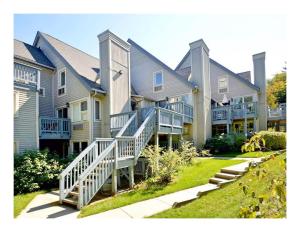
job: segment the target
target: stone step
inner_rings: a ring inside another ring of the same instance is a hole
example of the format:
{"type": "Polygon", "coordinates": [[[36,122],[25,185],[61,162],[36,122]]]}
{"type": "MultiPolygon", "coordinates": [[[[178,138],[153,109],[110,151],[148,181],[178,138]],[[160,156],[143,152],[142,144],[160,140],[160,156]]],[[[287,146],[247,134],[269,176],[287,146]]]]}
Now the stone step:
{"type": "Polygon", "coordinates": [[[216,173],[215,176],[216,178],[227,179],[227,180],[236,179],[242,175],[238,175],[226,173],[216,173]]]}
{"type": "Polygon", "coordinates": [[[70,205],[77,206],[77,201],[73,199],[69,198],[65,198],[67,199],[63,199],[63,203],[69,204],[70,205]]]}
{"type": "Polygon", "coordinates": [[[209,179],[209,183],[214,184],[215,184],[220,187],[225,184],[231,182],[232,182],[236,179],[227,180],[227,179],[218,178],[214,177],[209,179]]]}
{"type": "Polygon", "coordinates": [[[200,190],[197,194],[198,198],[199,197],[209,192],[214,190],[219,189],[219,186],[215,184],[207,183],[209,184],[206,184],[202,186],[200,186],[200,190]]]}
{"type": "Polygon", "coordinates": [[[221,171],[221,173],[224,173],[236,175],[242,175],[247,172],[247,169],[236,169],[226,168],[222,168],[221,171]]]}

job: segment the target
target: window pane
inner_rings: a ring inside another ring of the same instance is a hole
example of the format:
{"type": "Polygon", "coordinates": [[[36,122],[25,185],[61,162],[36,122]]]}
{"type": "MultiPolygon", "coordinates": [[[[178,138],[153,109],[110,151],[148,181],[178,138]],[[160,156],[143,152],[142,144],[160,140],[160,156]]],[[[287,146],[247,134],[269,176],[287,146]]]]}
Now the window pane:
{"type": "Polygon", "coordinates": [[[159,72],[155,74],[155,85],[157,86],[162,85],[163,80],[162,76],[162,72],[159,72]]]}
{"type": "Polygon", "coordinates": [[[75,154],[79,154],[80,153],[80,149],[79,142],[74,142],[73,145],[73,153],[75,154]]]}
{"type": "Polygon", "coordinates": [[[65,71],[64,71],[60,73],[60,86],[64,86],[65,84],[65,71]]]}
{"type": "Polygon", "coordinates": [[[86,142],[82,142],[81,145],[81,151],[83,151],[86,147],[87,149],[88,143],[86,142]]]}
{"type": "Polygon", "coordinates": [[[57,113],[58,111],[58,118],[62,118],[63,116],[62,109],[58,109],[57,113]]]}
{"type": "Polygon", "coordinates": [[[253,97],[251,96],[246,96],[248,97],[244,97],[244,102],[253,102],[253,97]]]}
{"type": "Polygon", "coordinates": [[[79,121],[80,121],[80,107],[79,103],[77,103],[73,105],[73,121],[76,121],[74,122],[79,121]]]}
{"type": "Polygon", "coordinates": [[[87,101],[83,101],[85,102],[81,102],[81,111],[86,111],[87,109],[87,101]]]}
{"type": "Polygon", "coordinates": [[[95,101],[95,119],[98,120],[100,119],[100,102],[99,101],[95,101]]]}

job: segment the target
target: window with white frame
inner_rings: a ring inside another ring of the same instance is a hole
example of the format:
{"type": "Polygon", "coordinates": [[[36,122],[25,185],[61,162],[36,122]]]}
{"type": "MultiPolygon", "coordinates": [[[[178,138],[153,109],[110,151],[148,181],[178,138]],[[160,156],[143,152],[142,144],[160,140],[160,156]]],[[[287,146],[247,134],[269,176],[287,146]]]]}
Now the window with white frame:
{"type": "Polygon", "coordinates": [[[95,100],[95,104],[94,111],[95,121],[97,121],[101,120],[101,104],[100,100],[95,100]]]}
{"type": "Polygon", "coordinates": [[[45,97],[45,88],[41,87],[40,87],[39,91],[39,95],[42,97],[45,97]]]}
{"type": "Polygon", "coordinates": [[[163,75],[162,71],[158,71],[160,72],[156,72],[154,73],[153,82],[153,87],[154,85],[153,90],[154,92],[158,92],[163,90],[163,75]]]}
{"type": "Polygon", "coordinates": [[[73,145],[73,152],[74,154],[78,154],[84,150],[84,149],[88,147],[88,142],[86,141],[81,141],[75,142],[74,140],[73,145]]]}
{"type": "Polygon", "coordinates": [[[19,92],[15,91],[14,94],[14,117],[18,117],[19,111],[19,92]]]}
{"type": "Polygon", "coordinates": [[[218,92],[219,94],[228,93],[228,78],[220,78],[218,81],[218,92]]]}
{"type": "Polygon", "coordinates": [[[83,121],[87,120],[87,102],[86,100],[84,101],[73,103],[72,110],[72,118],[73,122],[83,121]]]}
{"type": "Polygon", "coordinates": [[[58,72],[58,96],[62,96],[62,95],[66,94],[66,71],[65,69],[58,72]]]}

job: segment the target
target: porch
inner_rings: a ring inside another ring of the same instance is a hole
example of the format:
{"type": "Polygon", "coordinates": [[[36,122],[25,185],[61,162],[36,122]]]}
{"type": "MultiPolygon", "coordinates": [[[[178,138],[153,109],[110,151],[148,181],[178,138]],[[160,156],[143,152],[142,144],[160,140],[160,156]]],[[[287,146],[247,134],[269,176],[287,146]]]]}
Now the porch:
{"type": "Polygon", "coordinates": [[[269,106],[268,109],[268,121],[273,121],[286,120],[286,103],[281,103],[277,108],[273,109],[272,110],[269,106]]]}
{"type": "Polygon", "coordinates": [[[39,135],[40,139],[54,139],[69,140],[71,136],[71,123],[70,119],[65,118],[61,118],[49,117],[41,116],[39,119],[39,135]]]}

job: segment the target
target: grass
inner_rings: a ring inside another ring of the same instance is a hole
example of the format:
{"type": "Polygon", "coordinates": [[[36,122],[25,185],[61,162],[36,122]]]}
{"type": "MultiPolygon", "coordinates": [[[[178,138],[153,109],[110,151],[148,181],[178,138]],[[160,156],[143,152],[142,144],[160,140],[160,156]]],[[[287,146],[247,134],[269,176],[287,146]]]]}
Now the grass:
{"type": "Polygon", "coordinates": [[[38,191],[34,192],[25,194],[21,194],[14,196],[14,217],[16,218],[22,211],[33,199],[34,198],[38,195],[47,192],[45,191],[38,191]]]}
{"type": "MultiPolygon", "coordinates": [[[[286,178],[286,174],[282,166],[283,160],[287,155],[283,154],[267,161],[261,165],[261,168],[266,170],[267,172],[265,177],[259,180],[255,174],[258,168],[251,169],[247,174],[237,181],[230,184],[219,190],[213,191],[190,203],[179,208],[170,209],[152,216],[152,218],[239,218],[240,206],[244,207],[256,202],[251,196],[252,191],[255,191],[256,196],[263,196],[267,198],[271,196],[272,192],[268,189],[272,180],[277,177],[281,177],[286,178]],[[245,184],[249,186],[249,194],[245,196],[239,183],[245,184]]],[[[263,207],[271,207],[266,211],[271,214],[267,218],[273,218],[280,217],[278,218],[286,217],[286,208],[279,212],[273,205],[268,204],[263,207]]]]}
{"type": "Polygon", "coordinates": [[[224,153],[214,154],[215,157],[224,157],[241,158],[257,158],[266,156],[271,154],[275,152],[273,151],[268,151],[264,152],[260,151],[251,152],[243,153],[239,152],[235,151],[237,152],[228,152],[224,153]]]}
{"type": "Polygon", "coordinates": [[[79,217],[84,217],[120,207],[156,197],[170,193],[204,184],[206,184],[210,178],[222,168],[243,162],[244,161],[238,160],[229,160],[207,159],[195,159],[192,165],[187,167],[182,168],[178,174],[176,179],[170,184],[165,186],[151,186],[148,189],[144,183],[140,184],[136,189],[130,192],[118,195],[105,200],[100,202],[94,203],[90,205],[86,206],[81,209],[79,217]]]}

